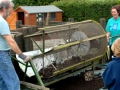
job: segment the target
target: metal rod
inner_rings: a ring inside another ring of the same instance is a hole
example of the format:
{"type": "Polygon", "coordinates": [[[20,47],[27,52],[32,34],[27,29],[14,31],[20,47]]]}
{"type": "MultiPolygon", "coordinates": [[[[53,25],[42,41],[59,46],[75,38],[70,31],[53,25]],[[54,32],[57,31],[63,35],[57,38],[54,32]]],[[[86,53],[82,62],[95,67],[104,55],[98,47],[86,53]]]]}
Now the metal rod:
{"type": "Polygon", "coordinates": [[[45,32],[46,31],[42,30],[43,36],[42,34],[43,46],[43,53],[42,51],[43,55],[43,58],[42,56],[43,60],[43,69],[42,70],[44,74],[44,60],[45,62],[44,58],[45,48],[45,32]]]}
{"type": "Polygon", "coordinates": [[[28,62],[27,61],[25,68],[25,72],[24,76],[23,81],[25,81],[27,70],[28,66],[28,62]]]}
{"type": "Polygon", "coordinates": [[[37,28],[40,30],[46,30],[47,29],[59,27],[72,25],[79,24],[81,24],[93,22],[93,20],[87,20],[85,21],[77,22],[65,24],[63,25],[52,26],[43,28],[37,28]]]}
{"type": "Polygon", "coordinates": [[[14,59],[12,60],[15,60],[19,62],[24,65],[26,65],[24,63],[16,59],[16,58],[12,56],[10,57],[14,59]]]}
{"type": "MultiPolygon", "coordinates": [[[[45,34],[48,34],[58,32],[67,31],[68,29],[69,28],[65,28],[63,29],[52,31],[45,32],[45,34]]],[[[43,35],[43,33],[39,33],[39,31],[37,34],[33,34],[24,36],[24,38],[33,37],[40,36],[38,35],[43,35]]],[[[70,29],[73,29],[78,28],[76,27],[72,28],[70,29]]]]}
{"type": "Polygon", "coordinates": [[[41,52],[43,52],[42,47],[41,49],[37,43],[36,43],[34,39],[30,38],[33,42],[34,44],[35,42],[35,44],[41,52]]]}
{"type": "Polygon", "coordinates": [[[53,64],[51,61],[52,60],[50,60],[46,57],[45,57],[53,67],[56,71],[57,69],[53,64]]]}
{"type": "Polygon", "coordinates": [[[55,47],[54,50],[59,50],[63,48],[65,48],[79,44],[83,42],[89,41],[95,39],[105,37],[107,36],[104,34],[90,38],[85,39],[80,41],[77,41],[65,44],[55,47]]]}
{"type": "Polygon", "coordinates": [[[41,78],[40,77],[32,61],[30,61],[31,66],[34,72],[37,79],[39,85],[44,86],[44,85],[41,78]]]}

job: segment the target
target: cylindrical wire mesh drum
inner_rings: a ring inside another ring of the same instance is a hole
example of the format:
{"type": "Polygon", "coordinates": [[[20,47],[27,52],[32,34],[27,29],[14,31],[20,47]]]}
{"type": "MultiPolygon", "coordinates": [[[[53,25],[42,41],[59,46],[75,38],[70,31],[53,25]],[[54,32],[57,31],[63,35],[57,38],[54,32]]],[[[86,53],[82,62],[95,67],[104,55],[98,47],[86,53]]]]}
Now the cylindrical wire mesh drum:
{"type": "Polygon", "coordinates": [[[39,49],[34,42],[34,45],[33,43],[34,49],[34,50],[39,50],[37,51],[37,54],[41,54],[39,56],[39,58],[34,58],[33,62],[36,67],[37,71],[39,71],[40,75],[42,75],[46,77],[52,77],[52,76],[60,74],[69,70],[76,69],[84,67],[85,63],[89,62],[90,63],[95,60],[100,60],[103,56],[105,53],[107,49],[107,40],[105,32],[101,25],[96,22],[92,20],[87,20],[87,21],[71,23],[66,24],[62,25],[40,28],[40,30],[38,33],[38,35],[36,35],[33,37],[32,37],[39,46],[41,49],[40,51],[39,49]],[[50,49],[52,51],[46,50],[50,48],[52,48],[52,50],[50,49]],[[41,50],[42,50],[46,52],[40,52],[42,51],[41,50]],[[50,52],[47,52],[45,51],[49,51],[50,52]]]}

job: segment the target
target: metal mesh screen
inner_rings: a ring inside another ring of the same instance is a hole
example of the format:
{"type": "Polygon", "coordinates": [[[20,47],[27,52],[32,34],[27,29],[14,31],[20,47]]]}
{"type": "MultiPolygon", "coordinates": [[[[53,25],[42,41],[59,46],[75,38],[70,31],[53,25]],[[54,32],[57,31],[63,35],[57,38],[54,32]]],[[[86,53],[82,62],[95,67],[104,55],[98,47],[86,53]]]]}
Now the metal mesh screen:
{"type": "MultiPolygon", "coordinates": [[[[61,25],[53,27],[46,27],[45,30],[42,29],[41,28],[39,33],[41,33],[39,36],[35,37],[34,38],[34,39],[37,43],[42,49],[46,49],[51,47],[56,48],[59,46],[60,49],[56,50],[54,50],[46,54],[44,54],[44,63],[46,62],[45,58],[48,57],[50,57],[46,59],[49,60],[49,64],[46,68],[52,65],[51,64],[52,62],[55,67],[56,67],[56,70],[53,71],[60,70],[61,70],[67,67],[74,65],[78,63],[83,62],[86,60],[94,58],[98,56],[100,56],[105,53],[105,52],[107,48],[107,41],[104,30],[103,29],[98,23],[92,21],[88,21],[88,22],[77,23],[71,24],[61,25]],[[77,45],[75,42],[77,42],[78,41],[77,45]],[[72,42],[72,45],[68,45],[71,44],[72,42]],[[51,54],[51,58],[50,56],[51,54]],[[67,45],[69,46],[66,46],[67,45]]],[[[34,43],[34,49],[38,49],[35,45],[34,43]]],[[[44,68],[44,65],[43,66],[44,68]]],[[[41,70],[40,71],[41,73],[41,70]]]]}

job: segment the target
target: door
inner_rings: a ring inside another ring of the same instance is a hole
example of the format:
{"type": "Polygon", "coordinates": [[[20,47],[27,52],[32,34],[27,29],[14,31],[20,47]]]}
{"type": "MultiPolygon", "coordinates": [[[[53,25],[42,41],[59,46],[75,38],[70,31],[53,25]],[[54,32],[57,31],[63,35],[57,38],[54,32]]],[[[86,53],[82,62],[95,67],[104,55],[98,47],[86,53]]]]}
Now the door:
{"type": "Polygon", "coordinates": [[[8,23],[10,27],[10,30],[15,30],[16,28],[17,15],[17,13],[16,12],[12,12],[8,18],[6,20],[8,23]]]}
{"type": "Polygon", "coordinates": [[[24,21],[24,12],[18,12],[18,20],[22,20],[22,21],[23,26],[25,22],[24,21]]]}

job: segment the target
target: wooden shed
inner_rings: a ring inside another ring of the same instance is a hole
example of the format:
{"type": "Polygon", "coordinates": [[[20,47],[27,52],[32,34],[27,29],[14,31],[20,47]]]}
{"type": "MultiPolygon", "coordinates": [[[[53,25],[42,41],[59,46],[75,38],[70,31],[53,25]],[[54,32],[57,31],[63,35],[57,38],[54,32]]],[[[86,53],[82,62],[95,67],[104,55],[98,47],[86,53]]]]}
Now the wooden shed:
{"type": "Polygon", "coordinates": [[[51,21],[55,21],[62,22],[62,14],[63,10],[62,10],[57,7],[53,5],[49,5],[47,6],[20,6],[14,10],[14,12],[10,15],[11,16],[7,18],[7,20],[9,24],[11,29],[15,29],[16,27],[16,21],[18,20],[22,20],[22,24],[25,25],[36,25],[36,21],[42,20],[46,20],[47,14],[48,12],[49,14],[49,20],[51,21]]]}

